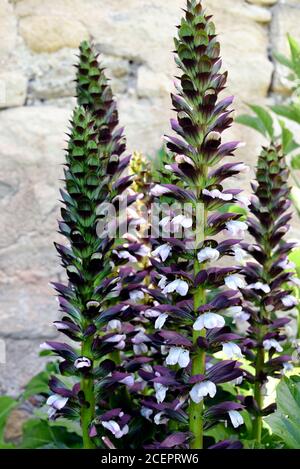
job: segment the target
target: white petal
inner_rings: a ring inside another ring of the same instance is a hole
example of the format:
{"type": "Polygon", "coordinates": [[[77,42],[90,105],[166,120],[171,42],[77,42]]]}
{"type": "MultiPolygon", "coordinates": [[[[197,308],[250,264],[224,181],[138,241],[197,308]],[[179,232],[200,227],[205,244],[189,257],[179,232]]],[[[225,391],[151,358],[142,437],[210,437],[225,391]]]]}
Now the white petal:
{"type": "Polygon", "coordinates": [[[188,294],[189,287],[188,283],[184,281],[180,280],[179,280],[177,284],[176,290],[177,292],[180,296],[186,296],[187,292],[188,294]]]}
{"type": "Polygon", "coordinates": [[[198,403],[202,401],[203,397],[205,397],[208,395],[212,398],[214,397],[217,391],[216,385],[213,382],[209,381],[204,381],[194,385],[190,392],[191,400],[192,398],[193,402],[198,403]]]}
{"type": "Polygon", "coordinates": [[[166,364],[169,365],[175,365],[178,363],[180,354],[182,350],[180,347],[171,347],[168,355],[166,358],[166,364]]]}
{"type": "Polygon", "coordinates": [[[158,403],[162,403],[165,399],[166,395],[166,393],[168,389],[167,387],[159,383],[154,383],[154,388],[156,392],[156,398],[158,403]]]}
{"type": "Polygon", "coordinates": [[[283,349],[280,344],[279,344],[277,340],[273,339],[267,339],[263,341],[263,346],[266,351],[272,350],[270,349],[273,348],[279,353],[283,351],[283,349]]]}
{"type": "Polygon", "coordinates": [[[201,331],[204,327],[204,316],[203,314],[199,316],[193,325],[193,329],[197,331],[201,331]]]}
{"type": "Polygon", "coordinates": [[[192,226],[193,222],[193,220],[183,215],[178,215],[172,219],[172,224],[174,225],[175,229],[178,229],[179,226],[181,226],[184,228],[189,228],[192,226]]]}
{"type": "Polygon", "coordinates": [[[166,286],[167,277],[163,276],[162,276],[158,284],[158,286],[162,289],[164,289],[166,286]]]}
{"type": "Polygon", "coordinates": [[[164,325],[168,317],[168,314],[164,313],[163,313],[159,315],[155,322],[155,329],[161,329],[164,325]]]}
{"type": "Polygon", "coordinates": [[[144,299],[144,293],[142,291],[134,290],[129,293],[129,295],[131,300],[134,301],[138,301],[144,299]]]}
{"type": "Polygon", "coordinates": [[[248,208],[251,204],[251,202],[248,196],[244,194],[239,194],[235,196],[235,198],[244,208],[248,208]]]}
{"type": "Polygon", "coordinates": [[[167,188],[159,185],[155,185],[151,190],[150,193],[154,196],[160,196],[165,194],[171,191],[167,188]]]}
{"type": "Polygon", "coordinates": [[[134,378],[132,376],[128,376],[119,381],[119,383],[124,384],[129,387],[132,387],[134,384],[134,378]]]}
{"type": "Polygon", "coordinates": [[[240,277],[234,274],[233,275],[229,275],[226,279],[225,277],[225,284],[229,289],[233,289],[234,290],[240,288],[244,288],[246,285],[245,281],[240,277]]]}
{"type": "Polygon", "coordinates": [[[107,331],[112,331],[116,330],[120,332],[122,329],[122,324],[120,320],[118,320],[114,319],[116,320],[112,320],[107,323],[107,331]]]}
{"type": "Polygon", "coordinates": [[[148,420],[150,420],[150,416],[153,414],[153,410],[143,406],[142,407],[140,411],[141,415],[148,420]]]}
{"type": "Polygon", "coordinates": [[[108,430],[115,436],[121,432],[121,431],[120,427],[118,423],[112,420],[108,421],[105,421],[101,422],[102,426],[108,430]]]}
{"type": "Polygon", "coordinates": [[[232,342],[228,342],[223,344],[222,349],[223,352],[228,359],[241,358],[243,357],[240,347],[236,344],[232,342]]]}
{"type": "Polygon", "coordinates": [[[182,349],[179,356],[178,360],[178,364],[180,368],[185,368],[189,365],[190,361],[189,351],[188,350],[182,349]]]}
{"type": "Polygon", "coordinates": [[[234,246],[233,249],[235,257],[235,259],[238,263],[242,264],[247,256],[247,254],[243,249],[238,246],[234,246]]]}
{"type": "Polygon", "coordinates": [[[218,198],[225,201],[229,201],[233,199],[233,194],[223,193],[217,189],[214,189],[210,191],[206,189],[204,189],[202,193],[214,199],[217,198],[218,198]]]}
{"type": "Polygon", "coordinates": [[[193,329],[198,331],[203,329],[204,327],[207,329],[220,328],[224,326],[225,322],[224,318],[220,315],[215,313],[205,313],[201,315],[200,315],[198,319],[196,321],[193,326],[193,329]]]}
{"type": "Polygon", "coordinates": [[[170,245],[166,243],[160,246],[153,251],[152,252],[151,254],[155,257],[160,256],[162,261],[164,262],[168,257],[172,249],[170,245]]]}
{"type": "Polygon", "coordinates": [[[212,261],[216,261],[219,259],[220,255],[219,251],[217,249],[209,248],[211,247],[207,247],[203,249],[198,253],[197,257],[200,263],[201,263],[208,260],[212,261]]]}
{"type": "Polygon", "coordinates": [[[298,301],[296,297],[292,295],[287,295],[281,299],[282,302],[285,307],[289,307],[296,306],[298,303],[298,301]]]}
{"type": "Polygon", "coordinates": [[[234,428],[238,428],[241,424],[242,426],[244,422],[244,420],[242,416],[238,411],[234,410],[230,410],[228,413],[232,424],[234,428]]]}

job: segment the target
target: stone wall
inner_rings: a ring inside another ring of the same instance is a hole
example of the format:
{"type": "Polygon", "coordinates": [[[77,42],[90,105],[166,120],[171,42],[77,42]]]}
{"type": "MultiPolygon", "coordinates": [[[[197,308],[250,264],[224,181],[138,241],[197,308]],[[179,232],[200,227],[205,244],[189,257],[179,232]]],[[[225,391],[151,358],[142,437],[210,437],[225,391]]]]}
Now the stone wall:
{"type": "MultiPolygon", "coordinates": [[[[171,52],[173,47],[172,40],[185,0],[0,0],[0,205],[1,221],[0,244],[0,335],[6,346],[6,364],[0,364],[0,392],[17,393],[29,377],[44,365],[37,355],[39,342],[56,335],[51,323],[58,315],[54,295],[47,283],[60,277],[61,273],[53,242],[56,237],[56,221],[58,214],[58,181],[62,174],[64,135],[74,102],[74,63],[79,41],[92,37],[100,52],[118,98],[121,121],[126,127],[129,150],[138,149],[152,156],[162,143],[162,134],[169,128],[170,106],[169,94],[175,69],[171,52]]],[[[229,71],[229,92],[235,95],[237,113],[245,107],[245,102],[264,103],[280,99],[288,90],[281,70],[276,68],[271,60],[273,50],[287,52],[286,33],[290,32],[300,41],[300,0],[205,0],[205,4],[214,15],[220,37],[225,66],[229,71]]],[[[238,156],[253,166],[261,142],[256,133],[239,126],[229,132],[248,143],[238,156]]],[[[300,235],[296,224],[292,235],[300,235]]],[[[248,181],[242,181],[247,188],[248,181]]]]}

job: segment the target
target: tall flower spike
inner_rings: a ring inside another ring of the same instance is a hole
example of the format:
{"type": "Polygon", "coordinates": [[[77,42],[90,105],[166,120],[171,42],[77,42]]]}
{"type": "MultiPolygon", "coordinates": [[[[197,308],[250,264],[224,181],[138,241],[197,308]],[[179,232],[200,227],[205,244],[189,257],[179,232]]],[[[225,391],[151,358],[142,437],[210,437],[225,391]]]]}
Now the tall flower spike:
{"type": "MultiPolygon", "coordinates": [[[[71,132],[66,159],[65,180],[65,190],[61,191],[64,207],[61,211],[62,220],[59,224],[60,232],[70,242],[68,247],[56,244],[69,280],[68,286],[56,282],[54,286],[59,295],[59,303],[64,315],[61,321],[55,323],[57,329],[79,344],[80,348],[74,348],[69,345],[55,342],[45,343],[46,348],[63,358],[59,368],[64,375],[73,375],[81,380],[71,389],[66,389],[65,385],[52,380],[49,386],[58,398],[50,399],[51,417],[80,415],[84,448],[94,447],[95,430],[91,426],[94,419],[98,393],[100,387],[102,395],[105,386],[130,385],[133,379],[130,374],[122,372],[119,351],[131,347],[131,338],[126,336],[126,327],[119,320],[109,324],[110,319],[121,319],[126,306],[120,303],[121,284],[118,274],[118,265],[124,262],[122,256],[114,255],[114,247],[122,251],[122,245],[115,246],[115,240],[107,233],[99,231],[99,221],[103,215],[101,207],[113,207],[117,230],[119,207],[118,202],[131,182],[131,176],[121,176],[129,163],[130,157],[124,156],[125,144],[122,130],[118,126],[118,115],[115,102],[102,70],[98,65],[97,58],[88,44],[84,43],[81,47],[80,63],[78,69],[78,98],[80,106],[75,110],[71,124],[71,132]],[[110,383],[102,382],[110,374],[110,383]],[[105,356],[111,360],[104,360],[105,356]]],[[[121,419],[119,437],[127,434],[128,416],[121,419]]],[[[98,422],[103,431],[109,431],[108,427],[98,422]]],[[[128,203],[132,203],[135,199],[131,197],[128,203]]],[[[137,250],[139,246],[134,246],[132,250],[137,250]]],[[[121,298],[128,301],[129,296],[121,298]]]]}
{"type": "Polygon", "coordinates": [[[151,337],[155,347],[164,346],[166,367],[156,367],[154,375],[147,378],[154,383],[158,402],[166,401],[164,412],[177,422],[177,427],[189,431],[180,446],[185,447],[190,436],[190,448],[202,448],[204,429],[222,418],[230,422],[228,406],[225,401],[215,409],[209,406],[217,392],[217,385],[238,378],[242,373],[238,363],[232,360],[218,360],[213,356],[225,343],[229,345],[223,350],[230,351],[230,358],[241,351],[232,342],[240,339],[225,324],[224,312],[230,307],[241,304],[239,288],[244,285],[237,267],[220,268],[215,266],[219,258],[233,254],[247,225],[239,220],[240,215],[226,211],[226,203],[238,204],[241,191],[237,189],[224,189],[223,181],[239,173],[244,163],[224,163],[224,157],[232,156],[239,142],[221,143],[221,135],[232,123],[230,107],[233,97],[218,101],[218,96],[225,86],[228,73],[221,73],[220,47],[211,18],[204,11],[200,1],[188,1],[184,17],[179,28],[179,38],[175,39],[176,61],[181,73],[177,87],[179,95],[172,95],[172,101],[178,118],[170,123],[177,136],[166,137],[167,147],[173,154],[173,158],[168,157],[163,174],[164,182],[168,174],[170,183],[156,184],[151,190],[163,203],[174,199],[189,206],[184,214],[171,207],[159,226],[170,231],[168,237],[161,229],[159,238],[153,240],[155,256],[153,260],[153,279],[157,288],[152,292],[159,304],[154,308],[162,314],[156,324],[160,330],[151,337]],[[178,234],[182,228],[191,229],[196,233],[192,249],[190,245],[191,232],[187,232],[179,239],[178,234]],[[170,400],[178,411],[169,412],[170,400]],[[226,235],[225,240],[219,240],[222,232],[226,235]],[[185,427],[187,415],[189,420],[189,427],[185,427]]]}
{"type": "Polygon", "coordinates": [[[258,160],[256,175],[256,181],[253,185],[254,195],[251,200],[250,211],[252,216],[248,219],[249,231],[255,240],[253,244],[242,244],[243,249],[254,259],[247,263],[243,270],[248,287],[242,290],[245,301],[244,310],[248,317],[249,327],[244,345],[245,353],[253,364],[255,371],[253,382],[255,405],[254,438],[260,443],[262,427],[262,416],[266,414],[266,409],[264,409],[262,388],[268,377],[280,377],[283,370],[290,357],[284,353],[282,344],[286,338],[282,330],[289,321],[288,317],[278,316],[278,312],[289,312],[297,303],[292,294],[293,289],[291,281],[294,274],[293,266],[288,261],[288,255],[294,245],[283,240],[289,228],[288,223],[292,216],[289,210],[292,204],[289,199],[290,191],[288,184],[289,171],[281,147],[271,143],[268,148],[263,148],[258,160]]]}

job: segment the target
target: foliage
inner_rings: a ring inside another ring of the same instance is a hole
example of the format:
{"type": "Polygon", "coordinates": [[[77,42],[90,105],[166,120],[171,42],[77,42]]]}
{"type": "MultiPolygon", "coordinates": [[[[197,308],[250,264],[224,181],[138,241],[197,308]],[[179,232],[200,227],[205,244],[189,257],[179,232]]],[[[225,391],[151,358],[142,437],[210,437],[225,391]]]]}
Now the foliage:
{"type": "Polygon", "coordinates": [[[284,377],[276,389],[276,395],[277,411],[273,414],[267,417],[266,421],[271,428],[274,434],[278,436],[283,441],[287,448],[294,449],[300,449],[300,434],[299,430],[300,424],[300,380],[299,376],[293,376],[289,379],[284,377]]]}

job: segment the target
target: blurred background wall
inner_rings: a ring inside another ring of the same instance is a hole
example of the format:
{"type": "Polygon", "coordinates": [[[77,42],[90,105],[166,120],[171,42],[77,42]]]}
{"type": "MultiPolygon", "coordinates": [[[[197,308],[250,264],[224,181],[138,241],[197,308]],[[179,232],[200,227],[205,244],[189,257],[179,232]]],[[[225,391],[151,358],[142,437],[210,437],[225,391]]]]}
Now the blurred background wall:
{"type": "MultiPolygon", "coordinates": [[[[126,127],[129,151],[136,149],[153,156],[162,143],[162,134],[169,130],[170,104],[169,94],[172,87],[172,77],[176,72],[172,55],[172,42],[185,0],[0,0],[0,261],[0,337],[6,344],[6,363],[0,363],[0,392],[18,393],[29,378],[44,366],[38,355],[40,341],[55,337],[55,331],[51,323],[58,315],[56,302],[49,282],[62,276],[53,245],[56,235],[58,211],[58,181],[62,174],[64,136],[74,103],[74,67],[78,45],[83,39],[92,38],[100,52],[119,102],[121,123],[126,127]]],[[[289,92],[281,70],[272,61],[272,50],[288,53],[285,33],[289,32],[300,41],[300,0],[207,0],[203,2],[214,15],[221,43],[225,66],[229,71],[229,93],[236,95],[235,108],[237,113],[245,109],[245,102],[261,104],[279,101],[289,92]]],[[[227,135],[246,141],[248,145],[239,151],[238,160],[244,159],[253,169],[261,141],[256,133],[237,125],[227,135]]],[[[295,223],[290,237],[299,237],[299,229],[295,223]]],[[[243,186],[249,191],[249,180],[243,180],[243,186]]]]}

